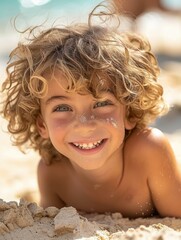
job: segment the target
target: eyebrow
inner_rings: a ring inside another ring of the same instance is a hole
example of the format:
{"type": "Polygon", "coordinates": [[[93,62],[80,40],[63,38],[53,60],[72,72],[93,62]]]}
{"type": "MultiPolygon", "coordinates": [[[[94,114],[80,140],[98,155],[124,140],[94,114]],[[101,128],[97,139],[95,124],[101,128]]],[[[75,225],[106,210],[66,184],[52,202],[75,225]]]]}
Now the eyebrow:
{"type": "Polygon", "coordinates": [[[45,101],[46,106],[47,105],[51,103],[52,101],[59,100],[69,100],[70,98],[66,96],[58,95],[56,96],[52,96],[45,101]]]}

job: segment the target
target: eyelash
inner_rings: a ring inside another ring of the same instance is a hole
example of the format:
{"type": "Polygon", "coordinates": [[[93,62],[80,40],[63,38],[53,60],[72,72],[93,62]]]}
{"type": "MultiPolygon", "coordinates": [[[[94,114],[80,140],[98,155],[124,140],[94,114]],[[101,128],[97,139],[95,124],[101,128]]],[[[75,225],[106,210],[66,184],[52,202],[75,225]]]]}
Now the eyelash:
{"type": "MultiPolygon", "coordinates": [[[[70,106],[66,105],[60,105],[56,107],[53,109],[53,112],[72,112],[72,108],[70,106]]],[[[94,108],[104,107],[109,105],[113,105],[111,101],[107,100],[103,101],[96,102],[96,103],[93,108],[96,109],[94,108]]]]}
{"type": "Polygon", "coordinates": [[[101,101],[96,103],[94,107],[94,108],[99,107],[104,107],[109,105],[113,105],[111,101],[107,100],[103,101],[101,101]],[[100,104],[101,104],[101,105],[100,106],[100,104]],[[103,105],[102,106],[102,104],[103,104],[103,105]],[[96,107],[96,105],[97,105],[97,106],[96,107]]]}
{"type": "Polygon", "coordinates": [[[72,111],[71,107],[67,105],[60,105],[56,107],[55,108],[53,111],[54,112],[65,112],[72,111]],[[65,108],[63,110],[60,108],[65,108]],[[68,110],[67,111],[67,109],[68,109],[68,110]]]}

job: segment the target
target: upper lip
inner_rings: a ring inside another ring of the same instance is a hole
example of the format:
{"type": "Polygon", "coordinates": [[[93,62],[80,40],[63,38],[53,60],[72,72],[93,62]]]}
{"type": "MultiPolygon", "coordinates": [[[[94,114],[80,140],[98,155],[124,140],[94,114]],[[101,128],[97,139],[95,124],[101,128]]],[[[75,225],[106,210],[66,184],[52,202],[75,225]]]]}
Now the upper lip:
{"type": "Polygon", "coordinates": [[[86,144],[92,143],[96,143],[105,139],[106,138],[94,138],[89,137],[85,138],[80,138],[82,139],[78,138],[75,138],[68,142],[70,143],[74,143],[81,144],[85,143],[86,144]]]}

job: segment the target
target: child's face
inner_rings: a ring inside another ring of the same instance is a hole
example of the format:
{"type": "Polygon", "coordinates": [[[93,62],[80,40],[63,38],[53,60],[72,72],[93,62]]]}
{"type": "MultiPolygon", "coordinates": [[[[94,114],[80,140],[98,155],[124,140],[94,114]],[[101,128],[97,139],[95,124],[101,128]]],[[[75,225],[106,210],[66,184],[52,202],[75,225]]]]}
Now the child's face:
{"type": "MultiPolygon", "coordinates": [[[[125,128],[130,129],[133,127],[127,121],[125,117],[125,107],[117,101],[113,94],[109,92],[102,92],[101,99],[95,99],[91,94],[81,95],[75,92],[68,92],[62,88],[58,82],[54,78],[49,82],[47,95],[41,100],[41,106],[42,116],[37,120],[37,124],[40,133],[43,138],[49,138],[56,149],[70,160],[74,164],[84,169],[97,169],[102,166],[112,157],[119,157],[121,153],[122,145],[125,135],[125,128]]],[[[58,76],[61,81],[62,86],[64,87],[68,84],[64,75],[59,72],[58,76]]]]}

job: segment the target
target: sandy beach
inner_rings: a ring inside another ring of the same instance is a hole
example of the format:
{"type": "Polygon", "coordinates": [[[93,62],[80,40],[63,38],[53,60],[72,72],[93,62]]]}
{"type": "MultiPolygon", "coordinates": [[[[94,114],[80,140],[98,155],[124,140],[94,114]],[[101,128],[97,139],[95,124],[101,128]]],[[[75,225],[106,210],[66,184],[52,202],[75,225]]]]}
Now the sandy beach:
{"type": "MultiPolygon", "coordinates": [[[[160,240],[181,239],[181,219],[171,218],[140,218],[133,220],[122,217],[120,213],[108,214],[91,214],[79,213],[73,208],[65,208],[60,210],[53,207],[46,209],[42,209],[37,204],[39,198],[36,177],[36,170],[39,158],[38,154],[34,153],[33,151],[29,151],[25,154],[21,153],[15,146],[12,146],[9,134],[4,131],[6,128],[6,121],[0,118],[0,124],[1,128],[0,137],[0,181],[1,185],[0,216],[0,240],[31,240],[35,239],[39,240],[72,239],[89,239],[93,240],[99,239],[103,240],[114,239],[131,239],[135,240],[140,239],[160,240]]],[[[180,89],[181,84],[178,79],[169,72],[169,74],[164,72],[160,81],[164,81],[166,98],[172,107],[168,115],[160,119],[156,122],[156,126],[162,129],[168,137],[173,147],[177,158],[181,163],[181,150],[180,146],[181,136],[181,112],[180,89]]]]}
{"type": "Polygon", "coordinates": [[[100,240],[107,240],[109,239],[114,240],[119,239],[124,240],[128,239],[129,240],[145,239],[152,240],[174,240],[181,239],[181,220],[173,218],[146,218],[148,219],[139,218],[135,220],[130,220],[122,217],[120,213],[108,214],[92,214],[86,215],[82,213],[78,213],[73,207],[58,209],[50,207],[44,210],[33,203],[28,203],[21,200],[18,206],[16,202],[5,203],[7,202],[0,201],[0,214],[1,218],[0,229],[0,240],[31,240],[35,239],[40,240],[54,240],[58,239],[67,240],[79,239],[100,240]]]}
{"type": "MultiPolygon", "coordinates": [[[[30,150],[25,154],[21,153],[15,146],[12,146],[9,134],[6,131],[6,121],[0,117],[0,210],[0,240],[53,240],[60,239],[64,240],[79,239],[102,240],[113,240],[117,239],[126,240],[174,240],[181,239],[181,219],[152,217],[153,218],[138,218],[133,220],[122,217],[121,213],[89,214],[79,213],[72,207],[68,208],[58,209],[54,207],[43,209],[37,205],[39,198],[36,175],[36,171],[39,158],[38,154],[30,150]]],[[[181,71],[181,62],[175,63],[169,62],[162,69],[160,80],[165,88],[165,96],[171,107],[170,112],[155,123],[155,126],[161,129],[167,136],[174,150],[177,160],[181,165],[181,71]]],[[[0,60],[0,86],[4,77],[4,61],[0,60]]]]}

